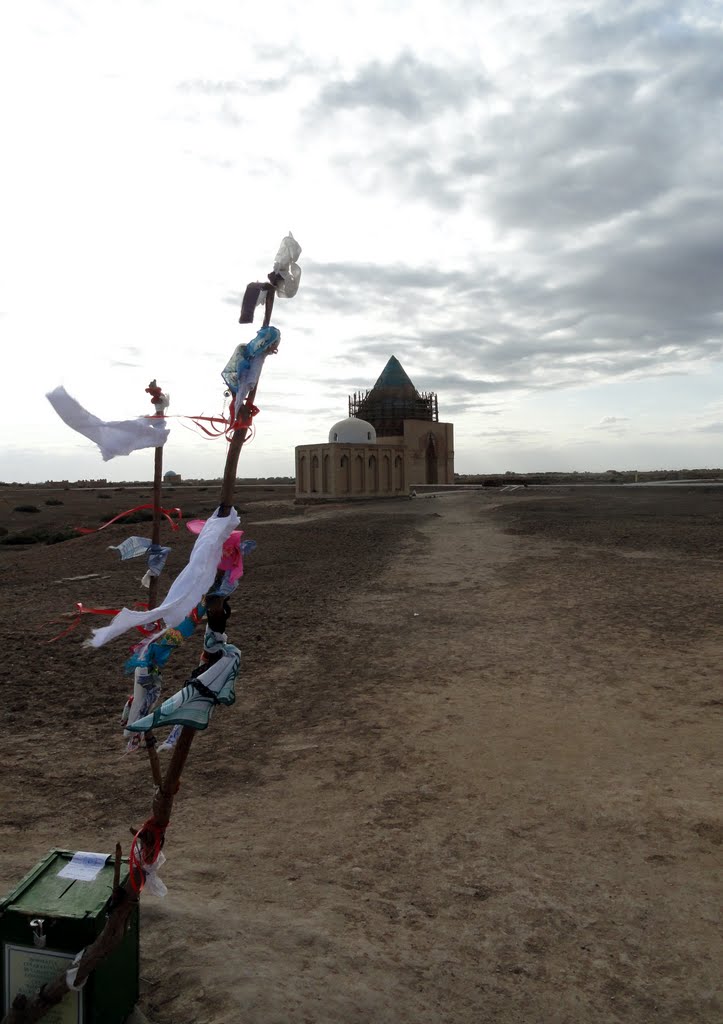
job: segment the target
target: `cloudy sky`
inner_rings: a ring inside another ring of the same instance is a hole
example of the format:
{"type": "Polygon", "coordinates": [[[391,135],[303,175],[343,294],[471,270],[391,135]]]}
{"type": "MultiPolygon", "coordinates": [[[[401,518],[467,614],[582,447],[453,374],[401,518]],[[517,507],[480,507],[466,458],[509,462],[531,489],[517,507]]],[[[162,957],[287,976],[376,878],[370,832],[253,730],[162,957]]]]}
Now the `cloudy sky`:
{"type": "MultiPolygon", "coordinates": [[[[3,355],[0,480],[148,478],[153,468],[149,451],[103,463],[95,446],[63,425],[43,396],[58,383],[104,420],[150,412],[144,388],[153,376],[170,392],[175,415],[217,413],[224,402],[220,372],[237,343],[254,335],[236,322],[244,285],[267,274],[280,240],[290,228],[303,246],[301,287],[295,299],[277,300],[274,321],[283,334],[279,354],[267,362],[258,395],[257,435],[242,455],[244,476],[293,473],[293,444],[325,438],[331,423],[345,415],[348,392],[371,386],[392,353],[420,389],[438,391],[441,418],[455,423],[458,472],[723,466],[723,152],[723,3],[719,0],[496,0],[411,0],[261,5],[228,0],[25,0],[3,6],[0,22],[1,135],[0,322],[3,355]]],[[[224,442],[200,439],[181,418],[173,420],[165,464],[188,477],[221,475],[224,442]]]]}

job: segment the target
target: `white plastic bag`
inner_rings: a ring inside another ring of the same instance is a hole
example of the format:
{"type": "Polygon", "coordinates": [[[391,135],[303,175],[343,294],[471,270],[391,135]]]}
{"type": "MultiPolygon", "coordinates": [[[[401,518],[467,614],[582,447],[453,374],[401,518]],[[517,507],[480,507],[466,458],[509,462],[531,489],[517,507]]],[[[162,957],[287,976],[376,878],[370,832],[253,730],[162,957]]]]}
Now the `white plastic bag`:
{"type": "Polygon", "coordinates": [[[282,240],[274,262],[274,271],[282,277],[282,281],[276,286],[276,293],[279,297],[290,298],[297,294],[301,276],[301,269],[296,262],[303,250],[290,231],[287,236],[282,240]]]}

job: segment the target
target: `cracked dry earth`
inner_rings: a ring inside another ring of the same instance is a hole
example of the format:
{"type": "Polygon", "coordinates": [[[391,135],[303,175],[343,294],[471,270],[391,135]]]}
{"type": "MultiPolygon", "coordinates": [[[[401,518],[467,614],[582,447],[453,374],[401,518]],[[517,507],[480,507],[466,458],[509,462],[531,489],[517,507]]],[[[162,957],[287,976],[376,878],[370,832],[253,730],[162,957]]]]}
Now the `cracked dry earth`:
{"type": "MultiPolygon", "coordinates": [[[[325,509],[250,508],[248,534],[260,542],[228,629],[245,653],[244,677],[235,707],[221,711],[194,744],[166,845],[168,897],[142,901],[142,1009],[156,1024],[369,1024],[576,1024],[720,1021],[718,902],[723,831],[719,801],[721,606],[721,499],[717,496],[601,491],[573,493],[458,493],[406,502],[325,509]]],[[[117,647],[89,654],[75,634],[46,648],[28,636],[29,595],[19,588],[50,557],[50,575],[92,573],[109,541],[92,538],[3,556],[6,609],[14,586],[16,599],[3,639],[19,660],[5,665],[8,721],[3,738],[2,886],[7,889],[52,846],[110,850],[145,813],[150,796],[147,764],[121,753],[116,720],[124,695],[117,647]]],[[[135,574],[122,566],[103,582],[103,600],[123,599],[135,574]]],[[[33,596],[41,621],[49,619],[59,596],[50,588],[33,596]]],[[[179,686],[188,665],[179,660],[165,690],[179,686]]]]}

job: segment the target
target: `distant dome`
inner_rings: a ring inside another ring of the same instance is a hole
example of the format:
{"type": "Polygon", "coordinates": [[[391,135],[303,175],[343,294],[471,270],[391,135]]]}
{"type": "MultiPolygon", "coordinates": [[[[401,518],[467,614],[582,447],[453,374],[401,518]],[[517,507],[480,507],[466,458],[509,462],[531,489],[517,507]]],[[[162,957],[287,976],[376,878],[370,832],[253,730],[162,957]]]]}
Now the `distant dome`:
{"type": "Polygon", "coordinates": [[[329,432],[329,443],[376,444],[376,430],[372,424],[364,420],[354,417],[349,417],[334,424],[329,432]]]}

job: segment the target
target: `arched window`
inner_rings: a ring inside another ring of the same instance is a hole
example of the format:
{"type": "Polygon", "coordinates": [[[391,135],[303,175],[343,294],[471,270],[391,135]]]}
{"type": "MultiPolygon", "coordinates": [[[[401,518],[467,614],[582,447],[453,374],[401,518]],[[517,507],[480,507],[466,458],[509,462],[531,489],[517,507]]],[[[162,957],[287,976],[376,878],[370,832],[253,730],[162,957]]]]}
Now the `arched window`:
{"type": "Polygon", "coordinates": [[[330,456],[328,452],[323,454],[322,465],[322,493],[327,494],[330,492],[330,456]]]}
{"type": "Polygon", "coordinates": [[[404,488],[404,471],[403,460],[401,456],[397,455],[394,460],[394,487],[395,491],[402,491],[404,488]]]}
{"type": "Polygon", "coordinates": [[[348,455],[342,455],[340,462],[340,492],[347,494],[351,491],[350,468],[350,461],[348,455]]]}
{"type": "Polygon", "coordinates": [[[365,463],[364,456],[360,453],[355,456],[353,463],[353,492],[359,494],[363,493],[365,489],[365,463]]]}

